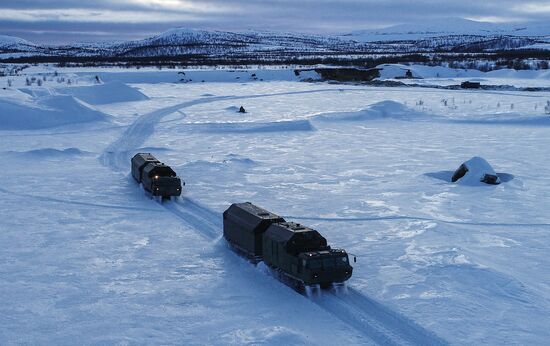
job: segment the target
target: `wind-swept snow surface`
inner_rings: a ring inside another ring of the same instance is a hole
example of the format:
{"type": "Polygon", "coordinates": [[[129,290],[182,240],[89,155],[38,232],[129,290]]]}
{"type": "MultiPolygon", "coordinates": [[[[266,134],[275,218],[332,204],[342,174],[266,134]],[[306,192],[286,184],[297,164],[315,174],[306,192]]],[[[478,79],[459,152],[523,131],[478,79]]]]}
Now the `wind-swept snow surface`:
{"type": "MultiPolygon", "coordinates": [[[[448,90],[428,88],[382,88],[275,80],[261,82],[252,78],[205,82],[179,82],[177,71],[173,71],[174,82],[146,81],[151,72],[124,70],[120,80],[147,96],[143,100],[93,105],[103,121],[81,122],[77,111],[70,126],[33,128],[24,126],[0,129],[0,152],[10,160],[0,187],[0,245],[0,339],[2,344],[217,344],[413,345],[514,344],[544,345],[550,338],[550,218],[547,213],[550,197],[547,156],[549,123],[543,109],[549,95],[543,92],[448,90]],[[272,277],[262,266],[255,267],[231,251],[222,238],[221,213],[233,202],[250,201],[287,218],[318,229],[333,246],[344,248],[359,257],[345,291],[330,290],[313,299],[298,294],[272,277]],[[130,158],[137,152],[148,151],[173,167],[186,182],[183,197],[163,204],[149,198],[130,176],[130,158]],[[515,179],[484,189],[448,183],[441,173],[478,154],[515,179]],[[248,113],[236,113],[233,108],[243,105],[248,113]]],[[[2,104],[17,104],[25,113],[40,109],[65,109],[75,102],[89,110],[90,106],[68,95],[60,105],[45,107],[38,90],[33,97],[15,90],[2,91],[2,104]]],[[[91,81],[99,70],[80,71],[78,76],[91,81]]],[[[116,73],[103,72],[100,79],[116,78],[116,73]]]]}
{"type": "Polygon", "coordinates": [[[23,98],[13,99],[0,97],[0,130],[18,130],[48,128],[64,125],[94,122],[103,122],[108,121],[109,117],[101,112],[93,109],[71,96],[53,95],[34,98],[23,98]]]}
{"type": "Polygon", "coordinates": [[[60,93],[64,93],[75,97],[90,104],[106,104],[120,102],[127,102],[147,100],[149,98],[138,90],[123,83],[118,81],[113,81],[111,82],[98,84],[90,86],[68,87],[55,90],[60,93]]]}

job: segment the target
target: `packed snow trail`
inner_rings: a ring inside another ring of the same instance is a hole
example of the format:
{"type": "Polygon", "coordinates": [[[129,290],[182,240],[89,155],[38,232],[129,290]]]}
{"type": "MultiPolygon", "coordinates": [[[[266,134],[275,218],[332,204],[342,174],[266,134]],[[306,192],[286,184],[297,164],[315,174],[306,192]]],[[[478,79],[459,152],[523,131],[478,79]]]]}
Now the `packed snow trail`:
{"type": "Polygon", "coordinates": [[[437,223],[455,225],[487,226],[504,227],[550,227],[550,224],[544,223],[495,223],[485,222],[463,221],[451,221],[425,217],[421,217],[401,215],[383,216],[361,217],[355,217],[351,218],[343,217],[322,217],[300,216],[293,216],[285,215],[284,218],[315,221],[336,222],[355,222],[378,221],[391,221],[393,220],[398,221],[402,220],[423,221],[429,221],[437,223]]]}
{"type": "MultiPolygon", "coordinates": [[[[375,343],[383,345],[447,345],[447,343],[436,335],[379,303],[363,295],[352,288],[348,288],[348,293],[340,295],[330,293],[317,300],[313,300],[317,305],[375,343]]],[[[228,96],[212,97],[183,102],[178,104],[145,114],[139,117],[125,130],[120,138],[107,147],[100,157],[100,161],[105,165],[123,173],[129,166],[129,152],[138,148],[154,133],[154,127],[164,117],[174,112],[190,106],[223,100],[268,97],[276,94],[265,95],[238,96],[228,96]]],[[[167,210],[197,231],[206,238],[214,241],[220,238],[222,226],[221,222],[222,216],[190,198],[183,197],[178,200],[165,202],[161,204],[167,210]]],[[[310,92],[291,92],[277,94],[301,94],[310,92]]],[[[328,90],[315,90],[314,92],[320,92],[328,90]]]]}

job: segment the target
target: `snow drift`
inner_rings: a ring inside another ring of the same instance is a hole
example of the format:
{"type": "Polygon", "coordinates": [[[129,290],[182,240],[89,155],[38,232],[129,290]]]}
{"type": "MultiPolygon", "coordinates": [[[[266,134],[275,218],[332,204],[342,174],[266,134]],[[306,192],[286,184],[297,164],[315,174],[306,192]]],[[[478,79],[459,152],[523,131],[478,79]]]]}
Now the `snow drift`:
{"type": "Polygon", "coordinates": [[[393,101],[382,101],[369,106],[368,108],[353,112],[334,112],[321,114],[314,116],[314,120],[330,122],[345,121],[360,121],[380,119],[390,118],[402,120],[411,120],[426,116],[426,114],[411,109],[401,103],[393,101]]]}
{"type": "Polygon", "coordinates": [[[119,81],[111,81],[111,82],[89,86],[67,87],[56,90],[60,93],[73,96],[90,104],[106,104],[120,102],[127,102],[147,100],[150,98],[137,89],[119,81]]]}
{"type": "Polygon", "coordinates": [[[65,158],[80,156],[85,155],[89,155],[90,153],[81,150],[77,148],[72,147],[64,149],[46,148],[24,151],[10,151],[6,152],[7,155],[18,158],[33,159],[41,159],[52,158],[67,159],[65,158]]]}
{"type": "Polygon", "coordinates": [[[455,172],[451,178],[452,182],[457,182],[464,185],[478,185],[483,183],[495,185],[501,182],[497,174],[488,162],[484,159],[480,157],[474,157],[463,163],[455,172]]]}
{"type": "Polygon", "coordinates": [[[28,130],[54,127],[64,125],[102,121],[109,121],[109,116],[103,113],[93,109],[71,96],[59,95],[57,96],[48,96],[33,100],[32,105],[24,102],[4,99],[0,99],[0,130],[28,130]]]}
{"type": "Polygon", "coordinates": [[[258,133],[304,131],[314,131],[315,129],[308,120],[284,120],[286,121],[264,122],[244,122],[222,123],[195,123],[183,124],[179,126],[186,130],[191,131],[214,133],[258,133]]]}

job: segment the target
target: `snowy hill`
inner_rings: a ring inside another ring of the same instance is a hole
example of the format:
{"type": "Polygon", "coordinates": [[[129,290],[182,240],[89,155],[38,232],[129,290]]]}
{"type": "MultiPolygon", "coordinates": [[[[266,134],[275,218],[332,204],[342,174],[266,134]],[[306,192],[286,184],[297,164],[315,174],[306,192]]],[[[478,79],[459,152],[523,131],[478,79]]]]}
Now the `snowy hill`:
{"type": "Polygon", "coordinates": [[[38,47],[35,44],[20,38],[11,36],[0,35],[0,53],[17,53],[36,52],[38,47]]]}
{"type": "Polygon", "coordinates": [[[259,31],[251,31],[240,33],[217,31],[210,31],[176,28],[147,39],[129,42],[113,46],[113,50],[119,55],[130,56],[167,56],[187,54],[226,54],[261,53],[265,54],[342,52],[359,49],[362,45],[330,36],[319,36],[291,33],[286,33],[259,31]]]}
{"type": "Polygon", "coordinates": [[[244,32],[211,31],[182,28],[175,28],[149,38],[113,44],[104,43],[84,44],[76,42],[70,45],[56,46],[37,45],[18,38],[4,36],[0,36],[0,58],[6,58],[22,56],[47,56],[61,59],[74,58],[94,58],[120,60],[175,57],[197,62],[197,64],[227,62],[236,63],[243,62],[247,63],[280,62],[285,63],[323,58],[346,60],[381,54],[452,53],[482,53],[521,49],[531,49],[546,50],[550,42],[550,24],[545,23],[513,24],[498,24],[472,21],[461,19],[446,19],[423,24],[406,24],[375,30],[358,31],[343,35],[314,35],[308,34],[249,30],[244,32]]]}
{"type": "Polygon", "coordinates": [[[425,23],[409,24],[405,24],[393,26],[381,29],[356,31],[342,36],[342,37],[355,40],[361,42],[384,41],[411,40],[420,40],[435,37],[459,35],[486,36],[502,36],[541,37],[550,36],[550,25],[546,22],[538,22],[515,24],[500,24],[485,22],[481,22],[458,18],[446,18],[425,23]]]}

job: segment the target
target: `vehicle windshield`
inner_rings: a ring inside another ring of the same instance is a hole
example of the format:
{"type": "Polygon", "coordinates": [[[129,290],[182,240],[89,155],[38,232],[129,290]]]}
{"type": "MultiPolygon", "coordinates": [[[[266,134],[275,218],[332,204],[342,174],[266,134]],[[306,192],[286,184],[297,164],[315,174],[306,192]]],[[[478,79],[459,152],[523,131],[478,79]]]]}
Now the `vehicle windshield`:
{"type": "Polygon", "coordinates": [[[336,265],[339,267],[344,267],[348,266],[348,257],[346,256],[342,256],[344,257],[337,257],[336,260],[336,265]]]}
{"type": "Polygon", "coordinates": [[[167,167],[157,167],[157,168],[151,171],[150,174],[151,176],[157,178],[158,180],[158,177],[172,177],[176,176],[174,171],[171,168],[167,167]]]}
{"type": "Polygon", "coordinates": [[[317,269],[321,268],[322,264],[321,260],[317,259],[311,259],[307,261],[307,267],[311,269],[317,269]]]}
{"type": "Polygon", "coordinates": [[[337,257],[328,257],[320,259],[309,259],[306,263],[307,268],[312,269],[319,269],[321,268],[328,269],[336,267],[348,267],[348,256],[339,256],[337,257]]]}

